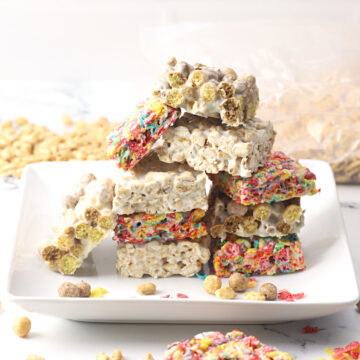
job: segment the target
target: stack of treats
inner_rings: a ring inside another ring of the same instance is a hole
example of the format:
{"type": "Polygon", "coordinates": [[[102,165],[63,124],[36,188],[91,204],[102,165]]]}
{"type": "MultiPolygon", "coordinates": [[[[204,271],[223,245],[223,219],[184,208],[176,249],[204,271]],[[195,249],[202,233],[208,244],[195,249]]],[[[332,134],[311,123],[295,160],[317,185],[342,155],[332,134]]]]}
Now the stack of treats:
{"type": "Polygon", "coordinates": [[[140,278],[146,275],[157,278],[178,275],[189,277],[210,268],[218,277],[228,277],[235,272],[251,275],[271,275],[281,272],[291,272],[304,269],[305,265],[298,234],[304,223],[304,212],[299,201],[302,196],[316,194],[315,174],[281,152],[271,152],[275,136],[272,124],[255,117],[259,99],[255,77],[237,75],[233,69],[209,67],[201,64],[192,65],[172,58],[167,64],[149,99],[138,105],[133,115],[115,129],[108,138],[108,157],[116,161],[119,170],[116,179],[97,180],[92,174],[85,175],[72,193],[65,197],[60,224],[53,237],[40,245],[40,252],[48,267],[64,274],[73,274],[94,247],[113,231],[113,238],[117,243],[117,269],[122,276],[140,278]]]}

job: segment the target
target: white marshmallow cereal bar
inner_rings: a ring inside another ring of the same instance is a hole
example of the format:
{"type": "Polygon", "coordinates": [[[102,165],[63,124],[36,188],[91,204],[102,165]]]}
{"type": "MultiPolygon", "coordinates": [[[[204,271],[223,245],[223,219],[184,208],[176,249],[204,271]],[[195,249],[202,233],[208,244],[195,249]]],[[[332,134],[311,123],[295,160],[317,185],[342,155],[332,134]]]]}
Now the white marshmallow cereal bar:
{"type": "Polygon", "coordinates": [[[112,211],[112,206],[114,183],[109,179],[97,180],[93,174],[83,175],[79,184],[77,184],[71,194],[67,195],[63,198],[63,212],[60,218],[58,227],[54,231],[54,236],[50,239],[43,241],[39,246],[39,252],[46,264],[51,270],[59,272],[63,274],[72,274],[78,269],[89,254],[100,242],[108,236],[116,224],[115,217],[112,211]]]}
{"type": "Polygon", "coordinates": [[[215,119],[211,120],[207,119],[194,119],[186,114],[174,126],[168,129],[156,146],[155,150],[158,154],[160,160],[169,163],[178,162],[182,163],[186,161],[188,165],[196,170],[214,174],[224,171],[230,174],[245,177],[249,177],[260,167],[264,165],[267,155],[271,150],[274,141],[275,133],[270,122],[266,122],[256,118],[248,121],[246,127],[230,128],[219,124],[215,119]]]}
{"type": "Polygon", "coordinates": [[[244,124],[255,115],[259,100],[258,90],[254,76],[245,75],[239,76],[232,68],[222,68],[210,67],[200,64],[191,65],[183,61],[178,62],[175,58],[171,58],[153,90],[153,96],[159,98],[168,105],[175,108],[181,108],[190,113],[206,117],[213,117],[220,118],[224,124],[235,127],[244,124]]]}
{"type": "Polygon", "coordinates": [[[150,155],[145,157],[132,169],[125,172],[119,169],[118,176],[115,182],[115,195],[113,203],[113,212],[117,214],[131,214],[139,212],[144,212],[150,214],[179,212],[190,211],[196,208],[204,210],[207,210],[208,205],[205,185],[207,177],[204,173],[197,172],[186,165],[168,164],[159,161],[155,153],[151,153],[150,155]]]}

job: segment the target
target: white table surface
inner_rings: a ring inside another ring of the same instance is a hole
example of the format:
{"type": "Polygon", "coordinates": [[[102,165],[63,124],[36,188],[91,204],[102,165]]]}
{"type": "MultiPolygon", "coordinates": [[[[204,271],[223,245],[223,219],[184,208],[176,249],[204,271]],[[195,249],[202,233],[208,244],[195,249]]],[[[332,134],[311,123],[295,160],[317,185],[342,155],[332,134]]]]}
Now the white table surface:
{"type": "MultiPolygon", "coordinates": [[[[103,351],[109,354],[116,348],[120,348],[128,360],[141,359],[147,352],[151,352],[156,359],[161,359],[167,344],[176,340],[189,337],[199,332],[210,330],[229,331],[236,327],[247,333],[257,336],[264,342],[278,347],[293,354],[295,359],[312,360],[325,357],[324,348],[343,346],[354,340],[360,340],[360,313],[353,307],[334,315],[314,320],[301,321],[272,325],[212,325],[160,325],[80,323],[26,312],[8,302],[5,293],[7,269],[14,235],[13,230],[17,218],[19,191],[15,188],[8,188],[1,183],[0,190],[0,299],[2,303],[0,314],[0,359],[25,360],[27,355],[34,353],[43,357],[47,360],[80,360],[95,359],[96,355],[103,351]],[[26,339],[19,339],[11,330],[12,318],[25,314],[32,320],[32,331],[26,339]],[[302,334],[301,329],[308,324],[312,326],[318,326],[320,330],[317,334],[302,334]]],[[[88,89],[85,93],[93,97],[79,102],[79,93],[84,92],[78,87],[72,88],[67,84],[51,88],[47,85],[25,86],[14,85],[13,93],[9,84],[0,84],[0,102],[2,106],[0,120],[20,115],[29,116],[31,121],[35,121],[55,127],[63,111],[73,115],[94,118],[98,115],[109,115],[112,121],[116,121],[124,115],[111,106],[112,102],[99,90],[96,94],[88,89]],[[106,108],[102,102],[90,101],[94,99],[102,99],[106,101],[106,108]],[[101,108],[108,109],[107,113],[101,112],[101,108]],[[32,100],[26,100],[31,92],[32,100]]],[[[338,186],[338,191],[358,280],[360,277],[360,243],[358,237],[360,226],[360,186],[338,186]]],[[[93,88],[100,88],[98,84],[93,88]]]]}

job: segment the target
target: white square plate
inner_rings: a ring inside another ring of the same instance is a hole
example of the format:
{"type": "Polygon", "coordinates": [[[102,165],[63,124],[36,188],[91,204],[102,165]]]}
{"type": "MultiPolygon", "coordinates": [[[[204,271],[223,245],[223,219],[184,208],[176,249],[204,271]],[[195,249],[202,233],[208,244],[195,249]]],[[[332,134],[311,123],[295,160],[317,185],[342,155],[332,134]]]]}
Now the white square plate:
{"type": "Polygon", "coordinates": [[[37,245],[40,240],[49,236],[52,228],[56,223],[60,209],[61,197],[83,173],[92,172],[98,177],[113,176],[115,169],[113,161],[83,162],[56,162],[32,164],[26,168],[21,185],[21,202],[15,242],[8,279],[8,293],[12,301],[29,310],[70,319],[86,321],[119,322],[221,323],[262,323],[314,318],[335,313],[355,303],[358,297],[358,290],[343,222],[338,203],[335,184],[331,169],[327,163],[321,161],[307,160],[301,162],[316,174],[321,193],[315,196],[303,198],[303,205],[306,210],[305,220],[306,224],[300,235],[302,242],[307,269],[301,272],[283,275],[258,277],[258,283],[273,282],[280,289],[287,289],[293,293],[304,292],[306,298],[292,303],[281,301],[267,302],[245,301],[241,294],[234,300],[221,300],[206,293],[202,288],[202,282],[199,278],[133,279],[122,278],[115,272],[116,244],[109,238],[104,240],[93,252],[73,277],[66,277],[48,270],[37,253],[37,245]],[[109,291],[103,299],[59,298],[56,289],[64,281],[77,281],[81,279],[87,281],[94,287],[101,286],[109,291]],[[136,285],[145,281],[152,281],[157,285],[158,291],[155,295],[147,296],[136,295],[136,285]],[[176,293],[185,293],[189,299],[176,298],[176,293]],[[162,296],[170,293],[171,298],[162,298],[162,296]]]}

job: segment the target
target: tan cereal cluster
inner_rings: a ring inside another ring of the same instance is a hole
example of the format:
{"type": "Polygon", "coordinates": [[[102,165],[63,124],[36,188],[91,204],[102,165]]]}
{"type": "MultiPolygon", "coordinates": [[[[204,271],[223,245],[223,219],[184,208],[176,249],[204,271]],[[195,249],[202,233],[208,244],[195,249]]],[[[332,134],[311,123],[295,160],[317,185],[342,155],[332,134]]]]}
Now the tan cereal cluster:
{"type": "Polygon", "coordinates": [[[96,357],[96,360],[124,360],[124,358],[121,351],[119,349],[115,349],[111,357],[111,358],[106,354],[103,352],[99,353],[96,357]]]}
{"type": "Polygon", "coordinates": [[[182,60],[178,62],[175,58],[171,58],[153,91],[153,95],[161,99],[167,104],[175,108],[181,108],[190,113],[207,117],[211,116],[221,118],[222,122],[230,126],[238,126],[245,123],[255,115],[259,100],[258,90],[254,76],[239,76],[232,68],[215,68],[200,64],[191,65],[182,60]]]}
{"type": "Polygon", "coordinates": [[[58,289],[58,295],[61,297],[89,297],[91,293],[91,287],[88,283],[84,281],[81,281],[76,284],[74,284],[70,282],[65,282],[60,285],[58,289]]]}
{"type": "Polygon", "coordinates": [[[31,327],[31,322],[29,318],[25,316],[20,316],[22,317],[17,317],[13,320],[12,327],[13,330],[16,335],[20,337],[26,337],[30,331],[31,327]]]}
{"type": "Polygon", "coordinates": [[[139,294],[146,295],[151,295],[155,294],[156,290],[156,285],[152,283],[148,282],[150,283],[144,283],[137,285],[136,290],[139,294]]]}
{"type": "Polygon", "coordinates": [[[246,300],[257,301],[265,301],[266,299],[264,294],[259,291],[249,291],[244,293],[244,297],[246,300]]]}
{"type": "Polygon", "coordinates": [[[63,121],[66,126],[72,127],[72,131],[60,135],[50,130],[46,127],[42,125],[31,124],[27,119],[20,117],[12,121],[6,121],[1,124],[0,139],[0,175],[5,177],[9,176],[20,178],[24,167],[30,163],[48,161],[87,160],[106,160],[106,143],[105,139],[115,126],[110,124],[106,118],[99,118],[95,123],[87,123],[81,120],[73,122],[69,116],[64,116],[63,121]]]}

